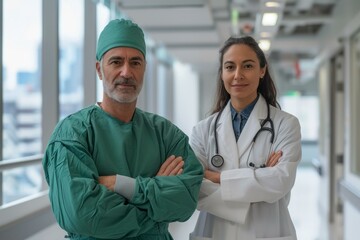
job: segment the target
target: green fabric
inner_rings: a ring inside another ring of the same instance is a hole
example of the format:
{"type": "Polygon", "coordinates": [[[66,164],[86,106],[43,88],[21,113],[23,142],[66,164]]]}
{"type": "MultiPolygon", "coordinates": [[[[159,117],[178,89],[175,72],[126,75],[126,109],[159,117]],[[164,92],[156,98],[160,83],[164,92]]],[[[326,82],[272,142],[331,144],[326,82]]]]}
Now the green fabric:
{"type": "Polygon", "coordinates": [[[121,19],[122,20],[116,19],[108,23],[100,34],[97,45],[96,53],[96,57],[97,61],[100,61],[103,55],[109,50],[113,48],[120,47],[129,47],[134,48],[142,52],[145,59],[146,53],[146,46],[142,29],[136,24],[129,20],[121,19]]]}
{"type": "Polygon", "coordinates": [[[140,239],[165,240],[172,239],[168,231],[168,223],[175,221],[186,221],[192,214],[196,207],[199,190],[203,175],[203,169],[188,144],[188,137],[175,126],[162,117],[136,109],[133,119],[130,123],[124,123],[112,117],[100,108],[94,105],[69,116],[59,123],[51,137],[43,158],[43,166],[46,179],[49,185],[49,196],[54,214],[60,226],[68,232],[72,239],[92,240],[97,239],[140,239]],[[115,174],[125,175],[136,179],[136,187],[133,199],[127,200],[120,195],[108,190],[97,182],[98,176],[115,174]],[[156,173],[166,158],[172,154],[179,156],[183,156],[185,164],[183,173],[177,176],[163,177],[155,177],[156,173]]]}

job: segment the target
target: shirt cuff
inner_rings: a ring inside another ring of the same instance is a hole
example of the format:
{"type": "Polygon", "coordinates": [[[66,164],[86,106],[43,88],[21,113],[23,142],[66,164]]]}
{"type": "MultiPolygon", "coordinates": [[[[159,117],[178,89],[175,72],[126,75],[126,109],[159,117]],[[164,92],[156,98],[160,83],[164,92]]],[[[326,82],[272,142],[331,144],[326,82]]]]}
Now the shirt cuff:
{"type": "Polygon", "coordinates": [[[121,175],[116,175],[116,180],[114,188],[114,191],[129,200],[132,199],[133,196],[135,191],[135,186],[136,180],[133,178],[121,175]]]}

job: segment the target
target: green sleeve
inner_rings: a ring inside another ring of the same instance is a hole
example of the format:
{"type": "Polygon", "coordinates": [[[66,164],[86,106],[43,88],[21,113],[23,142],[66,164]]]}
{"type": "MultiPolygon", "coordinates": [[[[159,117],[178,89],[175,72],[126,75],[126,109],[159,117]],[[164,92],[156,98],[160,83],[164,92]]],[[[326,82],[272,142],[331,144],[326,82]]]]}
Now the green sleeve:
{"type": "Polygon", "coordinates": [[[134,237],[147,232],[154,227],[157,223],[149,218],[146,210],[138,208],[117,194],[108,190],[97,182],[98,174],[96,167],[93,160],[87,150],[80,143],[72,141],[56,141],[49,144],[45,153],[43,161],[43,165],[46,179],[49,185],[49,195],[53,211],[56,218],[62,228],[71,233],[75,233],[100,238],[117,238],[134,237]]]}
{"type": "Polygon", "coordinates": [[[171,155],[182,156],[185,164],[184,163],[183,173],[176,176],[158,176],[151,178],[136,177],[135,192],[133,198],[129,201],[133,204],[147,211],[149,216],[155,221],[163,222],[184,221],[190,218],[196,208],[199,190],[203,177],[203,168],[190,147],[188,143],[188,137],[177,128],[166,127],[166,134],[163,134],[167,157],[171,155]]]}

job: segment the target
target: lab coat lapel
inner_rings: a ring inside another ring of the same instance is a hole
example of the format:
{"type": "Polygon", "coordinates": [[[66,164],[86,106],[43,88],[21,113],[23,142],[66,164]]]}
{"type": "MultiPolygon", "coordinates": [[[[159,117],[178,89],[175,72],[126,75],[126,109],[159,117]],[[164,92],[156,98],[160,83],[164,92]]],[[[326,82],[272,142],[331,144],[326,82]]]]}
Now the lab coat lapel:
{"type": "Polygon", "coordinates": [[[238,153],[238,149],[236,144],[235,137],[232,125],[232,121],[230,109],[230,103],[229,101],[222,113],[220,118],[218,122],[217,128],[218,136],[219,152],[224,158],[226,162],[230,163],[232,164],[227,164],[225,165],[231,167],[228,169],[234,168],[238,168],[238,157],[239,157],[238,153]]]}
{"type": "Polygon", "coordinates": [[[258,131],[261,127],[261,121],[265,119],[267,114],[267,107],[265,99],[260,95],[260,96],[245,125],[241,133],[237,142],[237,143],[239,154],[240,159],[246,151],[250,146],[251,142],[252,142],[254,137],[258,131]]]}

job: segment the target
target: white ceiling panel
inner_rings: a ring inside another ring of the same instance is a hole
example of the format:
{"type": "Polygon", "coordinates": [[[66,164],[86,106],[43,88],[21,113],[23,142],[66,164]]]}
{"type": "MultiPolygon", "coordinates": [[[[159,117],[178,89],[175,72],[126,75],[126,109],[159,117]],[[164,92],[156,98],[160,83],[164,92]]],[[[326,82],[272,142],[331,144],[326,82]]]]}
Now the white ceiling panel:
{"type": "Polygon", "coordinates": [[[189,63],[190,62],[200,64],[200,63],[204,63],[211,64],[213,67],[215,62],[216,64],[218,57],[218,48],[213,47],[215,48],[209,47],[210,48],[203,47],[201,48],[174,48],[168,49],[169,53],[174,56],[179,60],[185,63],[189,63]]]}
{"type": "Polygon", "coordinates": [[[157,42],[162,43],[169,46],[170,47],[173,45],[194,45],[205,44],[203,45],[210,44],[219,44],[220,42],[218,34],[216,30],[215,28],[214,30],[196,31],[170,31],[172,30],[160,32],[159,31],[153,32],[151,33],[151,37],[157,42]]]}
{"type": "Polygon", "coordinates": [[[220,47],[226,39],[233,35],[253,35],[258,41],[262,38],[267,38],[271,40],[271,48],[267,55],[272,56],[278,60],[289,54],[295,58],[315,58],[321,48],[321,43],[317,42],[317,37],[323,27],[331,23],[332,12],[336,5],[337,0],[273,0],[280,3],[280,8],[276,10],[280,16],[273,33],[263,33],[259,30],[266,30],[257,24],[265,7],[265,0],[259,0],[146,0],[116,0],[119,10],[142,27],[149,38],[154,41],[154,45],[164,45],[173,57],[185,63],[192,65],[194,69],[211,70],[218,65],[218,52],[220,47]],[[234,14],[237,10],[237,18],[234,22],[234,14]]]}
{"type": "Polygon", "coordinates": [[[123,12],[130,18],[135,20],[140,25],[145,29],[148,28],[159,28],[163,27],[168,28],[178,28],[199,26],[206,27],[213,26],[214,22],[210,10],[206,5],[202,7],[186,8],[181,7],[177,8],[168,8],[130,9],[123,9],[123,12]]]}
{"type": "Polygon", "coordinates": [[[180,0],[182,1],[176,0],[150,0],[146,1],[142,0],[119,0],[117,1],[120,7],[129,8],[144,8],[165,7],[171,7],[192,6],[199,6],[203,5],[208,1],[206,0],[180,0]]]}

